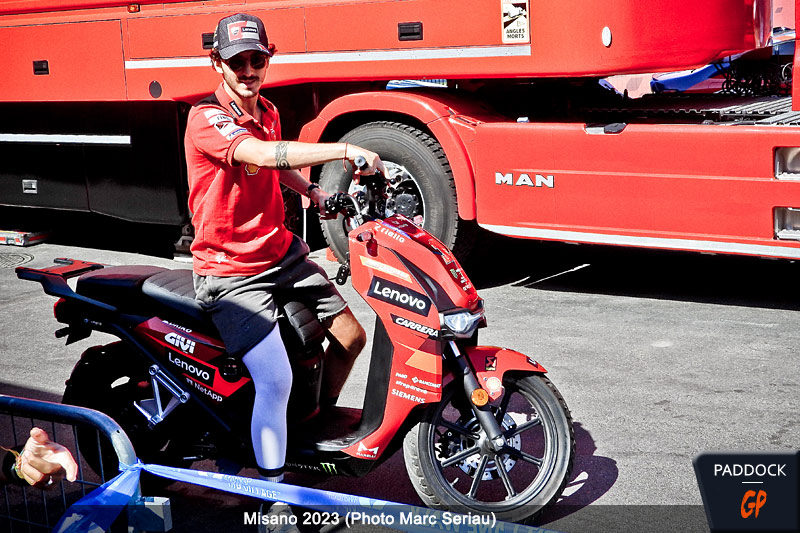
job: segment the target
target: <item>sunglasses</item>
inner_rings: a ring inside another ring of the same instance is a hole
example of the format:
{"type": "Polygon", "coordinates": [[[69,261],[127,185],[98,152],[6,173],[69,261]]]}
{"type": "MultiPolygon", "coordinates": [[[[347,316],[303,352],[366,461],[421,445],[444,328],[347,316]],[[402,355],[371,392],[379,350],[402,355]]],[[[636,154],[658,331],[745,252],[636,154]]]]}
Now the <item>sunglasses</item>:
{"type": "Polygon", "coordinates": [[[239,71],[245,68],[249,61],[250,66],[256,71],[265,67],[269,56],[263,53],[261,54],[252,54],[249,59],[239,55],[233,57],[225,61],[231,70],[235,71],[239,71]]]}

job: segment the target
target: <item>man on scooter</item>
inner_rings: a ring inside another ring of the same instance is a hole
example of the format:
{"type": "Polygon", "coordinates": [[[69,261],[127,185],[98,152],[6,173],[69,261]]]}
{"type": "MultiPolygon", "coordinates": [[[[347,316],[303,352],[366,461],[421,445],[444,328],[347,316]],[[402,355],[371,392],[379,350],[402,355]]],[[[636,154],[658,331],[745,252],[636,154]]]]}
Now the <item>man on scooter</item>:
{"type": "Polygon", "coordinates": [[[277,325],[273,291],[290,291],[315,313],[327,329],[330,345],[327,351],[322,396],[324,403],[334,404],[356,358],[366,342],[365,332],[323,270],[307,259],[308,245],[284,227],[284,211],[280,183],[308,197],[319,207],[321,216],[334,215],[325,212],[324,201],[330,195],[303,177],[296,169],[342,159],[348,162],[362,155],[369,165],[362,173],[386,172],[378,154],[346,143],[318,144],[282,141],[277,108],[259,94],[275,47],[269,43],[263,23],[258,17],[239,13],[219,20],[210,57],[214,68],[223,78],[215,92],[196,104],[189,113],[185,141],[189,187],[189,201],[196,236],[192,244],[194,283],[198,300],[211,315],[230,354],[241,359],[252,376],[256,391],[251,430],[256,459],[262,476],[273,481],[281,481],[286,449],[286,410],[292,379],[290,364],[277,325]]]}

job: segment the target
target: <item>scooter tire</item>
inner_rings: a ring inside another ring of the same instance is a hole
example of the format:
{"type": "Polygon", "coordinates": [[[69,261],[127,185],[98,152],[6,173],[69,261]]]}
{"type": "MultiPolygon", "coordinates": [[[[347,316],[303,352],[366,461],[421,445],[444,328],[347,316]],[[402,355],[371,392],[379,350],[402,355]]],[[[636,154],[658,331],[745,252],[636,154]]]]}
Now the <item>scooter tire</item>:
{"type": "Polygon", "coordinates": [[[548,378],[540,374],[509,372],[503,377],[504,393],[499,400],[491,403],[492,409],[501,424],[506,442],[504,450],[495,457],[480,447],[482,433],[459,383],[453,383],[444,390],[441,402],[431,405],[417,424],[405,436],[403,448],[407,472],[418,495],[429,507],[460,513],[492,515],[498,520],[522,523],[529,523],[560,496],[570,478],[575,454],[574,431],[570,412],[560,393],[548,378]],[[448,464],[449,459],[473,447],[476,452],[448,464]]]}
{"type": "MultiPolygon", "coordinates": [[[[143,462],[185,467],[191,465],[191,461],[177,459],[170,452],[170,435],[162,428],[151,429],[142,415],[134,407],[133,402],[152,396],[152,390],[149,384],[149,375],[146,364],[137,364],[137,357],[129,353],[121,342],[87,349],[75,366],[67,382],[61,403],[94,409],[108,415],[117,422],[130,439],[138,458],[143,462]]],[[[110,443],[103,438],[98,446],[96,430],[79,426],[77,430],[78,444],[82,455],[95,473],[108,480],[117,474],[118,459],[110,443]]],[[[154,476],[142,475],[142,484],[149,494],[169,485],[174,481],[154,476]]]]}

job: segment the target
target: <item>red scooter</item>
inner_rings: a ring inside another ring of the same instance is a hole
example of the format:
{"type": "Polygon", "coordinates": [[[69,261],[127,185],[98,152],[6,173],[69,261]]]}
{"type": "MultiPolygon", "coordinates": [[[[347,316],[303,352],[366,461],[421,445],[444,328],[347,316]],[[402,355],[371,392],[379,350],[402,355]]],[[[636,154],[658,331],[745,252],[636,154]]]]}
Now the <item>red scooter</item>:
{"type": "MultiPolygon", "coordinates": [[[[431,507],[465,513],[494,513],[498,520],[527,522],[560,496],[572,471],[575,445],[571,415],[562,397],[535,359],[510,349],[477,345],[477,330],[486,325],[482,300],[450,251],[438,240],[400,214],[363,223],[362,215],[374,201],[339,193],[329,198],[328,211],[343,211],[357,226],[349,234],[349,262],[353,286],[377,314],[363,409],[337,407],[320,413],[318,400],[324,364],[322,345],[325,332],[312,314],[288,294],[275,295],[283,309],[280,325],[294,372],[289,408],[288,470],[334,475],[363,476],[402,445],[408,475],[420,497],[431,507]]],[[[254,389],[244,364],[228,355],[212,323],[194,299],[191,271],[145,266],[108,266],[61,258],[54,267],[44,269],[16,268],[19,278],[40,282],[46,293],[58,297],[54,317],[67,326],[55,332],[70,344],[98,330],[118,337],[120,341],[86,350],[67,381],[63,402],[97,409],[113,417],[126,430],[142,462],[182,466],[203,458],[237,463],[237,468],[256,465],[249,436],[254,389]],[[66,280],[79,275],[74,291],[66,280]]],[[[380,184],[367,189],[380,202],[380,184]]],[[[94,444],[96,436],[80,434],[78,438],[94,444]]],[[[100,457],[85,455],[94,469],[100,457]]],[[[346,264],[338,276],[342,282],[349,272],[346,264]]]]}

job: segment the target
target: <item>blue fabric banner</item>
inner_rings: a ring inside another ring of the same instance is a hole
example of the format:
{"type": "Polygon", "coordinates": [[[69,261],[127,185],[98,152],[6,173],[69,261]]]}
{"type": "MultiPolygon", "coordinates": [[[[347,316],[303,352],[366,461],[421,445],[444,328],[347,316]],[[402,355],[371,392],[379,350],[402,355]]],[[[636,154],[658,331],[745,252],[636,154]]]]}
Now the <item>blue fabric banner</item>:
{"type": "Polygon", "coordinates": [[[126,468],[116,477],[102,485],[72,505],[62,517],[53,529],[53,533],[97,533],[107,531],[115,520],[133,498],[138,487],[141,467],[141,463],[126,468]]]}

